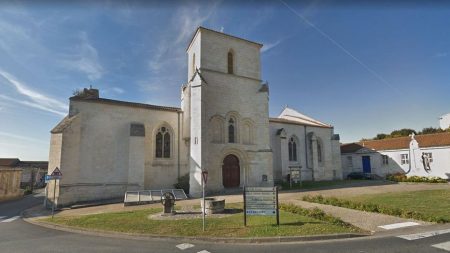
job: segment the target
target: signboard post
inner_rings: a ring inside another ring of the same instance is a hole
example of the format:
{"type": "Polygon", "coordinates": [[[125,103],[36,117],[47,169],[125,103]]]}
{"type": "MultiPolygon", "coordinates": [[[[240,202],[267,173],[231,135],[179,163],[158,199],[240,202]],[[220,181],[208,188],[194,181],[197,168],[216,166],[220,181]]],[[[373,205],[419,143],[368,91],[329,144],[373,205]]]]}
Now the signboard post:
{"type": "Polygon", "coordinates": [[[277,225],[279,225],[279,216],[278,193],[278,187],[245,187],[243,195],[244,201],[244,225],[247,226],[247,215],[276,216],[277,225]]]}
{"type": "Polygon", "coordinates": [[[290,184],[290,188],[292,188],[292,183],[295,182],[295,183],[298,182],[300,183],[300,187],[302,186],[301,177],[301,173],[300,167],[290,167],[290,184]]]}
{"type": "Polygon", "coordinates": [[[56,167],[52,173],[50,175],[46,175],[45,180],[47,182],[51,180],[54,180],[53,198],[52,213],[52,219],[54,216],[54,212],[56,201],[56,180],[60,180],[62,178],[62,174],[58,167],[56,167]]]}
{"type": "Polygon", "coordinates": [[[203,208],[202,213],[203,227],[203,231],[205,231],[205,213],[206,209],[205,204],[205,187],[207,182],[208,172],[209,171],[203,170],[201,174],[202,176],[202,198],[203,208]]]}

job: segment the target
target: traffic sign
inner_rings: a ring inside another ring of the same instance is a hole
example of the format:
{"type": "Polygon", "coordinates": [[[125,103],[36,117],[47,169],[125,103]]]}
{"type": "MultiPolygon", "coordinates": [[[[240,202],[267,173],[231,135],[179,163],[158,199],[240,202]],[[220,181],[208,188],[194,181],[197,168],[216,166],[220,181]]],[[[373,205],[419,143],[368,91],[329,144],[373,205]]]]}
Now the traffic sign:
{"type": "Polygon", "coordinates": [[[204,170],[203,172],[202,170],[202,178],[204,182],[205,185],[207,183],[208,175],[208,171],[204,170]]]}
{"type": "Polygon", "coordinates": [[[51,174],[51,176],[57,176],[62,177],[62,174],[59,168],[57,167],[56,167],[51,174]]]}

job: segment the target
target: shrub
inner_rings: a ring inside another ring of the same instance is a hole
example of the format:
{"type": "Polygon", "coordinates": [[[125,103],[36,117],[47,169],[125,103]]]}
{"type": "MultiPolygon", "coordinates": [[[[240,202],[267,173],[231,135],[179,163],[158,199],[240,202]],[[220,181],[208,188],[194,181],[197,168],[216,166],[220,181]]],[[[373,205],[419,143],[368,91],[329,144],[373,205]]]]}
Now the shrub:
{"type": "Polygon", "coordinates": [[[177,189],[183,189],[187,195],[188,193],[189,195],[189,182],[190,178],[189,173],[187,173],[179,178],[177,183],[172,186],[177,189]]]}
{"type": "Polygon", "coordinates": [[[364,211],[379,213],[401,217],[406,218],[421,220],[440,223],[449,223],[450,219],[439,217],[428,216],[422,213],[416,211],[410,210],[405,210],[397,208],[388,207],[370,203],[366,204],[362,203],[339,199],[333,197],[327,198],[320,195],[312,196],[307,195],[302,198],[305,201],[322,204],[327,204],[347,208],[364,211]]]}
{"type": "Polygon", "coordinates": [[[395,174],[390,174],[386,176],[386,179],[391,181],[400,182],[416,182],[435,183],[447,183],[447,180],[439,177],[431,177],[417,176],[413,176],[407,177],[405,174],[401,173],[397,173],[395,174]]]}
{"type": "Polygon", "coordinates": [[[354,226],[339,219],[333,216],[330,216],[320,209],[316,207],[311,209],[307,209],[291,204],[280,204],[280,209],[284,211],[309,217],[319,220],[328,222],[333,224],[356,229],[354,226]]]}
{"type": "Polygon", "coordinates": [[[26,186],[25,191],[24,189],[24,193],[25,195],[32,194],[32,190],[30,186],[26,186]]]}

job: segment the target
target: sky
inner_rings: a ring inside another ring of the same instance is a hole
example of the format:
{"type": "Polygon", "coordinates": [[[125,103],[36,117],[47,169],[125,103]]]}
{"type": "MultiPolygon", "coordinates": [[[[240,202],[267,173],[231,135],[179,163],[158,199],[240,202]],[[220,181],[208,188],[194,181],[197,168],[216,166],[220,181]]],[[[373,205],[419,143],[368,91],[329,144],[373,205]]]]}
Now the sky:
{"type": "Polygon", "coordinates": [[[202,26],[264,44],[261,53],[263,81],[268,81],[270,88],[270,116],[276,117],[286,105],[318,120],[331,124],[343,143],[374,137],[378,133],[388,133],[396,129],[409,128],[420,130],[425,127],[438,127],[439,116],[450,112],[450,4],[436,1],[397,1],[394,5],[387,1],[366,2],[362,1],[296,1],[275,0],[271,1],[154,1],[83,1],[66,4],[50,1],[26,1],[0,2],[0,157],[17,157],[23,160],[48,160],[50,131],[68,112],[68,99],[75,90],[91,86],[99,89],[101,97],[120,100],[170,106],[180,106],[180,86],[187,82],[187,64],[186,47],[197,27],[202,26]]]}

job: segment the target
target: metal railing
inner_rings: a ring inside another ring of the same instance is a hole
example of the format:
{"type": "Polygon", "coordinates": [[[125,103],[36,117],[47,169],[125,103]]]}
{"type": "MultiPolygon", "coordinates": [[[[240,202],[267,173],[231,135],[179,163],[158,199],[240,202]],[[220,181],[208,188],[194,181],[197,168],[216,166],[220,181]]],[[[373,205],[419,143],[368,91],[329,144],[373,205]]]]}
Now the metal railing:
{"type": "Polygon", "coordinates": [[[172,193],[175,197],[176,200],[181,200],[186,199],[188,198],[183,189],[163,189],[161,190],[151,190],[133,191],[129,191],[125,192],[124,203],[124,205],[140,204],[144,204],[157,202],[161,201],[161,197],[164,193],[168,192],[172,193]]]}

